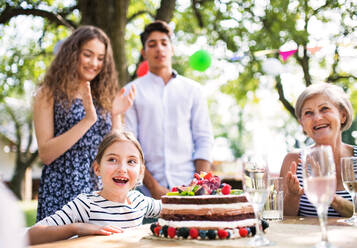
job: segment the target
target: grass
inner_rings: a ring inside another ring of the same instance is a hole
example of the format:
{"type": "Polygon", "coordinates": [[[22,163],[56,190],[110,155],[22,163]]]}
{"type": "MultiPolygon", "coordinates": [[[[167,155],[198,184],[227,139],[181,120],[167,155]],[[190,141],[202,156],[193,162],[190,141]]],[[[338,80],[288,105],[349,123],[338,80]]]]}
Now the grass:
{"type": "Polygon", "coordinates": [[[25,221],[26,227],[28,227],[34,225],[36,221],[37,207],[37,200],[32,200],[34,201],[19,201],[18,203],[20,207],[23,212],[25,217],[25,221]]]}

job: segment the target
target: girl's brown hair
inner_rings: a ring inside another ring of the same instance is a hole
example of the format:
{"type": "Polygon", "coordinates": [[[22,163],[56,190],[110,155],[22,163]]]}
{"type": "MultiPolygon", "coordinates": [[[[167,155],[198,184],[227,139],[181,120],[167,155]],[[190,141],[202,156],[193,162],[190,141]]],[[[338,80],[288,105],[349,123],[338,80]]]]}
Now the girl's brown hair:
{"type": "Polygon", "coordinates": [[[85,43],[93,39],[97,39],[105,44],[105,57],[102,69],[96,77],[91,82],[91,86],[92,96],[96,104],[106,112],[110,112],[112,108],[112,104],[115,94],[118,90],[117,72],[116,72],[112,49],[110,41],[106,34],[99,28],[92,26],[82,26],[77,29],[61,44],[60,48],[46,73],[43,81],[41,84],[46,91],[48,98],[54,97],[55,100],[65,102],[66,106],[73,101],[74,97],[79,85],[74,83],[78,81],[79,77],[78,71],[77,71],[81,48],[85,43]]]}

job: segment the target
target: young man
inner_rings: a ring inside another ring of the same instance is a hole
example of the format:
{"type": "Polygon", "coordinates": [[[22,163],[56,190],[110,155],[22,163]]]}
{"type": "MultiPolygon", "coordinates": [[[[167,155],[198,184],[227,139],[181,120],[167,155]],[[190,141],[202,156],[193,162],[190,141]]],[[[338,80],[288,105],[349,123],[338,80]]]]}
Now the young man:
{"type": "Polygon", "coordinates": [[[143,183],[145,187],[139,188],[143,193],[158,199],[169,191],[171,187],[184,184],[188,185],[192,179],[194,172],[208,171],[210,169],[211,153],[213,142],[212,130],[206,100],[202,93],[200,84],[177,74],[172,68],[172,58],[174,51],[171,42],[171,30],[165,22],[156,21],[146,26],[141,36],[141,40],[143,47],[141,53],[144,59],[148,61],[149,71],[146,75],[129,83],[125,88],[129,89],[133,83],[136,88],[136,97],[132,107],[125,113],[125,125],[128,130],[134,133],[142,146],[145,156],[146,170],[143,183]]]}

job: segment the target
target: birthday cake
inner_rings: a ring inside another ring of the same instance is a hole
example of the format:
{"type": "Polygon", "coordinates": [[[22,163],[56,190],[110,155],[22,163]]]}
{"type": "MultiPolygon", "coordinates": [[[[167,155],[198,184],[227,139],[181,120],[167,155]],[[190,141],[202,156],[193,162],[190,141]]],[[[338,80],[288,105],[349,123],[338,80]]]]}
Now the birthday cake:
{"type": "MultiPolygon", "coordinates": [[[[195,174],[193,180],[189,186],[174,187],[171,192],[162,197],[162,208],[161,215],[157,223],[151,224],[151,230],[155,236],[174,239],[224,239],[244,237],[255,235],[255,222],[254,211],[252,205],[248,203],[247,199],[241,190],[231,189],[230,184],[221,184],[220,178],[209,173],[195,174]]],[[[263,223],[263,228],[267,228],[267,223],[263,223]]]]}

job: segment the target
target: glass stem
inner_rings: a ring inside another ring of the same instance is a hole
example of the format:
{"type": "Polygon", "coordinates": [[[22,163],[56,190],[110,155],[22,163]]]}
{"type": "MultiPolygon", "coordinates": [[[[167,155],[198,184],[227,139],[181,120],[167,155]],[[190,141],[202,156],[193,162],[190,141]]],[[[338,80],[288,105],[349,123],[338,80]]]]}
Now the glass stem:
{"type": "Polygon", "coordinates": [[[256,230],[256,236],[262,236],[263,234],[263,232],[261,222],[261,212],[263,211],[256,209],[255,208],[256,224],[255,222],[256,230]]]}
{"type": "Polygon", "coordinates": [[[322,207],[318,208],[318,213],[319,219],[321,230],[321,241],[326,243],[328,242],[327,229],[327,215],[328,209],[324,207],[325,208],[320,208],[322,207]]]}
{"type": "Polygon", "coordinates": [[[354,191],[352,195],[353,205],[353,213],[352,217],[353,217],[357,218],[357,211],[356,213],[357,207],[357,193],[355,192],[354,191]]]}

